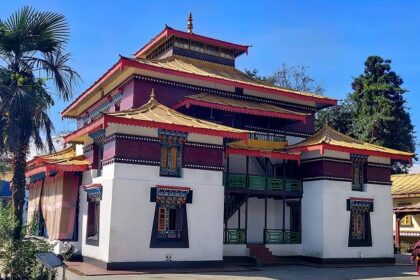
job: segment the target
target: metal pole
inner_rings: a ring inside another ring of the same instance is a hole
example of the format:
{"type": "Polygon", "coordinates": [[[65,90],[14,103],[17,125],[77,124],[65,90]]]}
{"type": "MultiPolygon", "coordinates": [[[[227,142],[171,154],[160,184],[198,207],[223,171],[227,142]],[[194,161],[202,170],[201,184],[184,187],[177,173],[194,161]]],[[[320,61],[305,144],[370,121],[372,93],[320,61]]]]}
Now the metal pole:
{"type": "Polygon", "coordinates": [[[248,207],[249,195],[247,194],[246,202],[245,215],[245,243],[247,243],[247,237],[248,221],[248,207]]]}
{"type": "Polygon", "coordinates": [[[246,179],[245,188],[248,189],[249,189],[249,156],[246,156],[246,179]]]}
{"type": "Polygon", "coordinates": [[[241,227],[241,208],[239,205],[238,212],[238,229],[242,228],[241,227]]]}
{"type": "Polygon", "coordinates": [[[283,218],[282,224],[283,240],[283,245],[285,242],[285,199],[283,196],[283,206],[282,204],[283,209],[283,213],[282,213],[283,215],[282,220],[283,218]]]}
{"type": "Polygon", "coordinates": [[[266,234],[267,224],[267,195],[265,195],[265,211],[264,224],[263,239],[264,245],[266,242],[266,236],[265,232],[266,234]]]}

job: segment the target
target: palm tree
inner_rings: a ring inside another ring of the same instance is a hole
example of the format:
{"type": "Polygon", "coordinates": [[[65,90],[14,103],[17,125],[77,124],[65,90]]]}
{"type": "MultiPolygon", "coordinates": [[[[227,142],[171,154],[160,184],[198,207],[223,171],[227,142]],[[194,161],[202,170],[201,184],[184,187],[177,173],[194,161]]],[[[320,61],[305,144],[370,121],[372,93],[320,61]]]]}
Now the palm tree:
{"type": "Polygon", "coordinates": [[[13,173],[12,186],[12,195],[14,214],[16,221],[16,226],[14,230],[14,240],[19,240],[22,236],[22,218],[24,199],[26,159],[29,152],[29,146],[32,141],[38,149],[44,149],[46,145],[51,152],[54,148],[51,137],[53,125],[48,115],[48,110],[55,104],[52,95],[47,86],[50,82],[54,84],[60,98],[67,100],[71,97],[75,83],[79,79],[79,75],[68,64],[71,55],[63,52],[68,40],[69,28],[66,20],[63,15],[51,12],[41,12],[29,7],[23,7],[5,20],[0,22],[0,153],[8,154],[12,160],[13,173]]]}

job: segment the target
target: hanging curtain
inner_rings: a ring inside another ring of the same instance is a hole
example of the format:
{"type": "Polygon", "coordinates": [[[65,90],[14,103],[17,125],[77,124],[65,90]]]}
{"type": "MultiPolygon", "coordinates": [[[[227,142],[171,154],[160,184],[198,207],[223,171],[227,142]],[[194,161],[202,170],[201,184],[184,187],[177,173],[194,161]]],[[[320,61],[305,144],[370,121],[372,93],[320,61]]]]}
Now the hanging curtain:
{"type": "Polygon", "coordinates": [[[42,180],[34,182],[29,185],[29,193],[28,210],[27,223],[29,224],[31,223],[33,219],[35,214],[38,213],[40,204],[41,191],[42,187],[42,180]]]}
{"type": "Polygon", "coordinates": [[[49,239],[58,239],[59,235],[61,215],[62,203],[61,196],[62,198],[63,175],[60,173],[53,177],[47,177],[44,183],[44,186],[41,195],[41,209],[47,231],[47,235],[49,239]]]}
{"type": "Polygon", "coordinates": [[[79,177],[74,173],[65,173],[62,189],[62,200],[61,215],[59,224],[58,239],[65,240],[71,239],[73,238],[76,220],[76,211],[78,194],[79,184],[79,177]]]}

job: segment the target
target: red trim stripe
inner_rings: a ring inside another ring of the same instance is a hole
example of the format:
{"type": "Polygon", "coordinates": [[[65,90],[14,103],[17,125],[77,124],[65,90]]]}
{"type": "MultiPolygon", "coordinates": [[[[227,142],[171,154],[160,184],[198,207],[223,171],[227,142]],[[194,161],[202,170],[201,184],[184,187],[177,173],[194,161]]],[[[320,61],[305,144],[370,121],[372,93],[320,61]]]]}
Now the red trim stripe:
{"type": "Polygon", "coordinates": [[[80,136],[86,135],[94,131],[104,127],[104,119],[105,118],[101,117],[86,126],[85,126],[77,130],[72,133],[65,136],[64,138],[64,142],[67,143],[72,142],[77,138],[82,137],[80,136]]]}
{"type": "Polygon", "coordinates": [[[54,164],[49,164],[44,166],[38,167],[29,171],[25,172],[25,176],[28,177],[40,173],[48,173],[52,171],[53,172],[82,172],[88,170],[88,165],[74,165],[54,164]]]}
{"type": "Polygon", "coordinates": [[[407,161],[411,162],[413,156],[407,155],[401,155],[384,152],[367,150],[354,148],[345,147],[339,146],[324,143],[320,144],[309,146],[293,148],[289,149],[289,151],[298,151],[302,152],[313,151],[320,151],[322,155],[325,150],[329,150],[349,153],[362,154],[360,155],[374,156],[399,160],[407,161]]]}

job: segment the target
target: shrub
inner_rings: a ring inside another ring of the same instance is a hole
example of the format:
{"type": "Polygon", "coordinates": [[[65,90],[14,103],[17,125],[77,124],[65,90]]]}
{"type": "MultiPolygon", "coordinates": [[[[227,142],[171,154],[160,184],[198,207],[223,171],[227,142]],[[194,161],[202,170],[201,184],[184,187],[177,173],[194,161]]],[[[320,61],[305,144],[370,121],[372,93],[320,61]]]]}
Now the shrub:
{"type": "MultiPolygon", "coordinates": [[[[52,247],[46,241],[32,237],[26,237],[16,241],[12,239],[15,220],[13,214],[12,206],[8,205],[6,206],[0,206],[0,272],[6,275],[10,275],[10,279],[34,279],[38,280],[48,279],[48,272],[42,269],[35,257],[36,253],[51,251],[52,247]]],[[[53,273],[53,280],[55,277],[55,273],[53,273]]]]}

